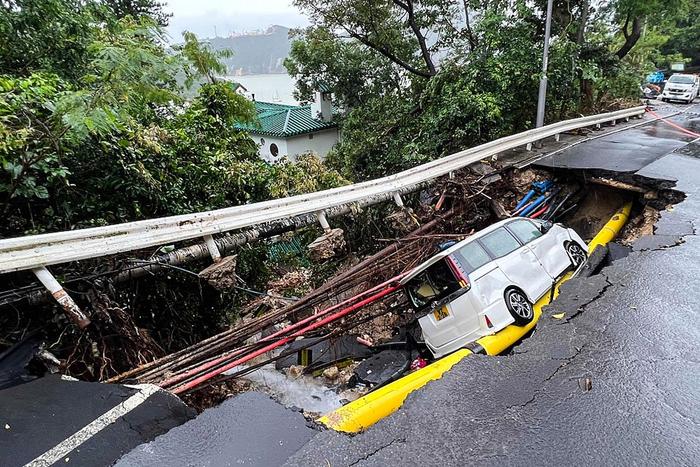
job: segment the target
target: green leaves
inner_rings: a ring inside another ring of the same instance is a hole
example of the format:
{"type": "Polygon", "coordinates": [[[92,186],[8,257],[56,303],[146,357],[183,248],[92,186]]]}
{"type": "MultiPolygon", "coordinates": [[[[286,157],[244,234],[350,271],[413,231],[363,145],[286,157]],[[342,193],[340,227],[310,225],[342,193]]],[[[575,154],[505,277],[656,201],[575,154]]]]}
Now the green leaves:
{"type": "Polygon", "coordinates": [[[185,84],[188,89],[200,78],[206,79],[208,83],[212,84],[216,82],[216,76],[226,74],[227,70],[221,59],[230,58],[234,52],[227,49],[216,51],[213,50],[208,43],[200,42],[195,34],[188,31],[183,32],[184,43],[173,48],[180,53],[183,58],[184,71],[186,76],[185,84]]]}

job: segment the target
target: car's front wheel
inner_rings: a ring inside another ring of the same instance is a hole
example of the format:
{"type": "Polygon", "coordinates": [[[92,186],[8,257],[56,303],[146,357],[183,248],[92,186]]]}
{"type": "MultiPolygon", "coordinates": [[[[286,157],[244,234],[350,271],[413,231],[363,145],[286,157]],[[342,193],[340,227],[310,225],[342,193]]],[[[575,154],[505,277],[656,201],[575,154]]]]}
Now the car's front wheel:
{"type": "Polygon", "coordinates": [[[515,324],[521,326],[530,323],[534,318],[534,311],[532,305],[524,293],[517,289],[510,289],[506,291],[505,299],[508,310],[515,320],[515,324]]]}
{"type": "Polygon", "coordinates": [[[577,268],[587,260],[587,255],[585,251],[581,246],[574,242],[571,242],[566,245],[566,251],[570,258],[573,267],[577,268]]]}

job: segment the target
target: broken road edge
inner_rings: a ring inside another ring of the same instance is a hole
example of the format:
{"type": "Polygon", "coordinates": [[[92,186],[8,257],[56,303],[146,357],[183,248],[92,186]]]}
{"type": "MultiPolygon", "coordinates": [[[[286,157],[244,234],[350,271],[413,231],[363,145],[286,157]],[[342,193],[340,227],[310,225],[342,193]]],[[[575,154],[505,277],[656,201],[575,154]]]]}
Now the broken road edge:
{"type": "MultiPolygon", "coordinates": [[[[553,292],[545,295],[534,306],[534,319],[525,326],[511,325],[492,335],[482,337],[471,346],[472,350],[465,348],[457,351],[425,367],[405,376],[321,417],[318,421],[329,428],[346,433],[357,433],[369,427],[398,410],[410,393],[424,386],[431,381],[439,379],[456,364],[473,353],[484,353],[488,355],[498,355],[513,345],[535,327],[542,313],[542,308],[558,296],[560,286],[573,276],[573,272],[567,272],[553,287],[553,292]]],[[[633,202],[628,202],[618,210],[589,243],[589,256],[598,246],[603,246],[615,239],[629,218],[633,202]]]]}

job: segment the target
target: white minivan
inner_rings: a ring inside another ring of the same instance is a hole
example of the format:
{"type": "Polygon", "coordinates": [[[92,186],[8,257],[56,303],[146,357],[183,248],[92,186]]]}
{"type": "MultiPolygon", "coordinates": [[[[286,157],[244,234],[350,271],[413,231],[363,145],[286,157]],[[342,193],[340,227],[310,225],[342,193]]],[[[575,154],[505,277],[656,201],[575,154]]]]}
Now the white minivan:
{"type": "Polygon", "coordinates": [[[493,334],[511,324],[525,325],[534,319],[533,304],[550,290],[557,279],[570,269],[579,267],[587,260],[587,246],[576,232],[559,224],[524,218],[513,218],[499,222],[442,251],[414,269],[401,282],[411,304],[422,316],[419,321],[425,343],[436,358],[455,351],[485,335],[493,334]]]}
{"type": "Polygon", "coordinates": [[[662,101],[679,100],[690,103],[697,97],[700,92],[700,80],[697,75],[687,74],[673,74],[668,80],[660,97],[662,101]]]}

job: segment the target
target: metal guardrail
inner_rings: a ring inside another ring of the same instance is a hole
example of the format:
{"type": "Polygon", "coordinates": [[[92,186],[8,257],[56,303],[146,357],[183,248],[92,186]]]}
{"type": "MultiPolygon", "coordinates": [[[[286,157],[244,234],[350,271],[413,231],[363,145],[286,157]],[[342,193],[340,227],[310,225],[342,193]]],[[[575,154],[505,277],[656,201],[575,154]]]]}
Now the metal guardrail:
{"type": "MultiPolygon", "coordinates": [[[[316,213],[322,225],[327,228],[324,211],[375,197],[385,199],[387,194],[393,194],[397,203],[401,204],[399,193],[404,193],[419,185],[504,151],[531,144],[542,139],[579,128],[596,125],[642,115],[646,109],[642,106],[619,111],[567,120],[506,137],[438,159],[396,174],[369,181],[303,195],[205,212],[139,221],[107,226],[0,240],[0,274],[21,270],[41,268],[50,265],[103,256],[196,238],[210,239],[211,235],[305,214],[316,213]]],[[[217,252],[211,252],[215,258],[217,252]]]]}
{"type": "Polygon", "coordinates": [[[450,155],[387,177],[308,194],[206,212],[146,220],[93,228],[0,240],[0,274],[30,269],[63,308],[69,319],[82,328],[90,324],[89,319],[46,268],[50,265],[104,256],[202,237],[214,262],[222,259],[212,235],[304,215],[315,214],[324,230],[330,229],[325,211],[357,203],[364,205],[376,203],[392,197],[398,206],[403,206],[401,194],[437,178],[504,151],[531,144],[537,141],[575,129],[643,115],[646,108],[642,106],[609,113],[578,118],[560,122],[506,137],[450,155]]]}

